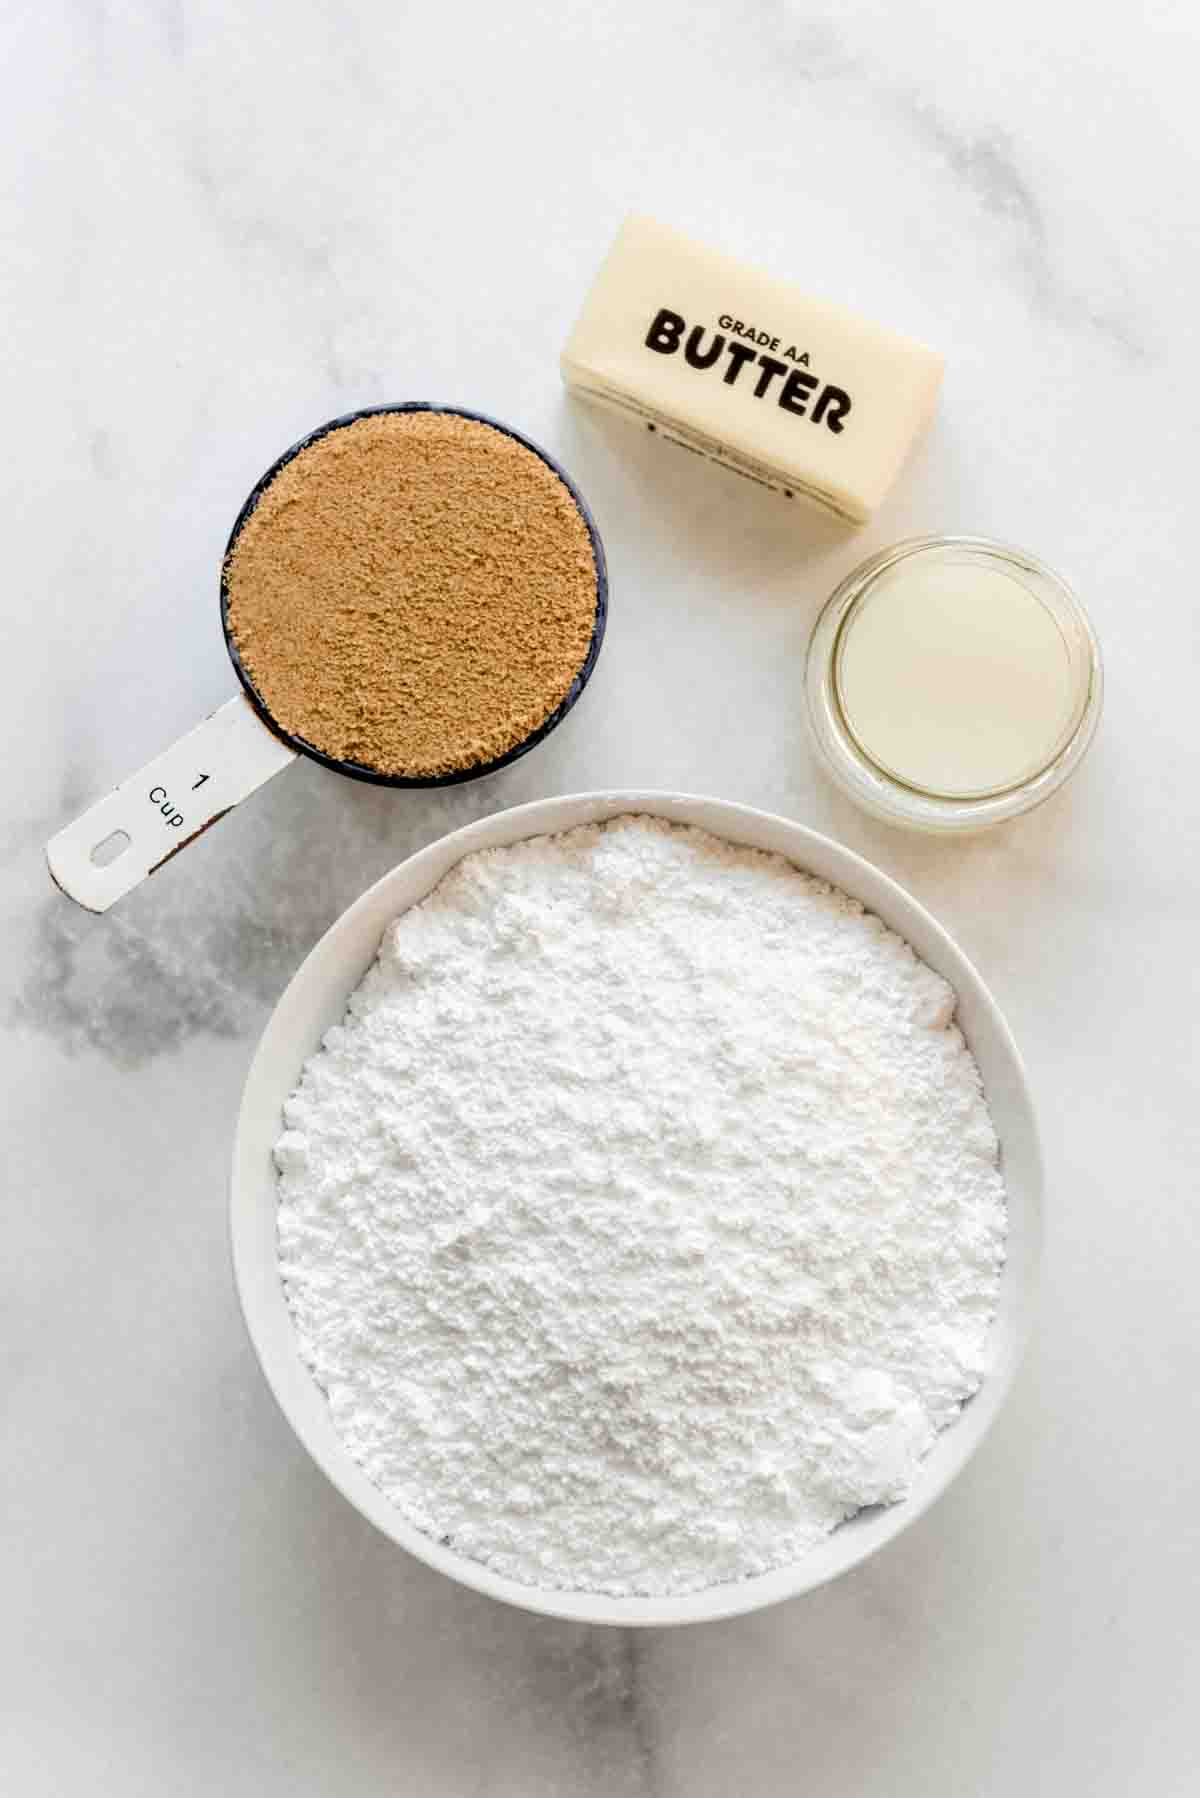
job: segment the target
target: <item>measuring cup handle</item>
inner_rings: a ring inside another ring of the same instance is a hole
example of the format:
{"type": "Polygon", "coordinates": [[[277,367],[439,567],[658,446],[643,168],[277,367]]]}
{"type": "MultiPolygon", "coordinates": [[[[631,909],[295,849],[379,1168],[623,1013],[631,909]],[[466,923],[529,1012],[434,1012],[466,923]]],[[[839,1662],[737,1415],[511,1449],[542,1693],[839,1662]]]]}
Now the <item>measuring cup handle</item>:
{"type": "Polygon", "coordinates": [[[45,849],[50,872],[60,889],[83,907],[99,914],[105,911],[263,783],[294,760],[297,752],[277,738],[260,720],[246,698],[239,694],[52,838],[45,849]]]}

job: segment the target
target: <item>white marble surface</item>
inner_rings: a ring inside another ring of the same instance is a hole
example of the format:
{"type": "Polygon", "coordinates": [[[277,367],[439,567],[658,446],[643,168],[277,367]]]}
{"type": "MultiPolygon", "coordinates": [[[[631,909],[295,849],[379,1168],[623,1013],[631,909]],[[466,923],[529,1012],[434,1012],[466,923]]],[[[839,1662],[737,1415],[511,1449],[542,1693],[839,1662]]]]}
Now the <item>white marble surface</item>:
{"type": "Polygon", "coordinates": [[[1198,1605],[1197,1038],[1200,897],[1195,540],[1200,25],[1188,0],[1125,8],[972,0],[478,4],[49,0],[2,13],[5,614],[0,1013],[5,1197],[0,1603],[0,1789],[23,1798],[212,1794],[821,1794],[874,1798],[1194,1792],[1198,1605]],[[780,810],[841,837],[909,885],[954,931],[995,988],[1026,1052],[1044,1120],[1052,1215],[1041,1327],[1007,1413],[952,1494],[874,1562],[819,1594],[730,1625],[640,1635],[552,1624],[469,1596],[388,1546],[323,1481],[285,1431],[252,1361],[232,1298],[223,1204],[233,1111],[257,1031],[299,957],[350,898],[411,848],[484,811],[551,791],[639,783],[705,790],[780,810]],[[278,450],[327,415],[400,396],[457,400],[509,418],[563,456],[594,503],[612,560],[611,632],[592,689],[551,744],[493,781],[433,798],[371,791],[299,764],[102,921],[51,892],[40,857],[45,836],[232,690],[216,620],[216,560],[241,497],[278,450]],[[1076,784],[1037,816],[974,843],[932,844],[868,823],[822,783],[800,717],[800,662],[809,625],[835,578],[880,543],[931,528],[987,531],[1030,546],[1078,583],[1108,655],[1109,712],[1076,784]],[[595,262],[633,204],[942,345],[951,366],[940,421],[893,500],[857,540],[562,398],[555,356],[595,262]]]}

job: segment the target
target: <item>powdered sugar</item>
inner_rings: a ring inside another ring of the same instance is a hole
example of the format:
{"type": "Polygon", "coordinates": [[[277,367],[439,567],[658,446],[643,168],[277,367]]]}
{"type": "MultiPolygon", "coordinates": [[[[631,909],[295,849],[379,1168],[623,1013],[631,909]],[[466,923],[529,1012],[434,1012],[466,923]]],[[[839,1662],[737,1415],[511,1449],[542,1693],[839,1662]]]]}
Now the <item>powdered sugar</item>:
{"type": "Polygon", "coordinates": [[[933,1440],[982,1379],[1003,1257],[1005,1210],[995,1137],[946,983],[858,903],[775,858],[648,818],[628,818],[469,857],[388,930],[378,958],[288,1101],[278,1146],[280,1266],[301,1352],[327,1396],[336,1431],[375,1484],[421,1528],[525,1584],[619,1594],[682,1593],[793,1561],[857,1507],[902,1497],[933,1440]]]}

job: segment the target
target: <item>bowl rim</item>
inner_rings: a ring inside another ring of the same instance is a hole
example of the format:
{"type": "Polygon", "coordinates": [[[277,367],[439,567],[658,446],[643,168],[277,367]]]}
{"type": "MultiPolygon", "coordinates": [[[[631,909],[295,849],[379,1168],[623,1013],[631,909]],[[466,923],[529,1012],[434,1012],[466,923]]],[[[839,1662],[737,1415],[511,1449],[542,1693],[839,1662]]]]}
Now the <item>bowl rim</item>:
{"type": "Polygon", "coordinates": [[[526,1610],[561,1619],[626,1627],[675,1625],[737,1616],[816,1589],[868,1558],[914,1523],[952,1483],[987,1434],[1011,1387],[1031,1326],[1043,1232],[1043,1182],[1041,1150],[1028,1079],[1008,1025],[981,976],[944,927],[897,882],[851,849],[791,819],[735,802],[665,789],[608,789],[545,798],[502,809],[439,837],[394,866],[338,916],[302,961],[268,1018],[246,1076],[236,1125],[229,1202],[230,1243],[236,1292],[251,1345],[276,1403],[309,1456],[352,1506],[394,1543],[460,1584],[526,1610]],[[953,1424],[940,1433],[909,1495],[893,1505],[858,1512],[794,1564],[677,1596],[626,1597],[526,1586],[433,1540],[405,1517],[350,1459],[333,1430],[324,1397],[296,1350],[275,1256],[275,1173],[269,1149],[280,1126],[279,1108],[311,1053],[372,961],[385,923],[422,899],[466,854],[629,814],[658,816],[777,854],[859,899],[952,983],[958,997],[957,1019],[977,1060],[986,1044],[985,1088],[1001,1142],[1009,1206],[1008,1250],[994,1330],[993,1368],[953,1424]],[[324,992],[318,1026],[312,1012],[324,992]]]}

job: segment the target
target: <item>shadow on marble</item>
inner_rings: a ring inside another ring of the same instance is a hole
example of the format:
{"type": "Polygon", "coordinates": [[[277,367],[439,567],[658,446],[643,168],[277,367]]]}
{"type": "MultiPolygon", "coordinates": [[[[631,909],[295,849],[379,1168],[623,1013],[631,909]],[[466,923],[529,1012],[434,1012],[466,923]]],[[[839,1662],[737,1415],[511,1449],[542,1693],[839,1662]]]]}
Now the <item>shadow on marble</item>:
{"type": "Polygon", "coordinates": [[[636,519],[622,518],[621,538],[635,525],[644,564],[666,559],[673,569],[694,567],[709,585],[741,591],[750,610],[785,583],[853,547],[854,535],[845,525],[804,499],[790,500],[672,444],[641,424],[565,394],[561,402],[558,439],[563,460],[595,509],[602,535],[610,512],[636,510],[636,519]]]}

